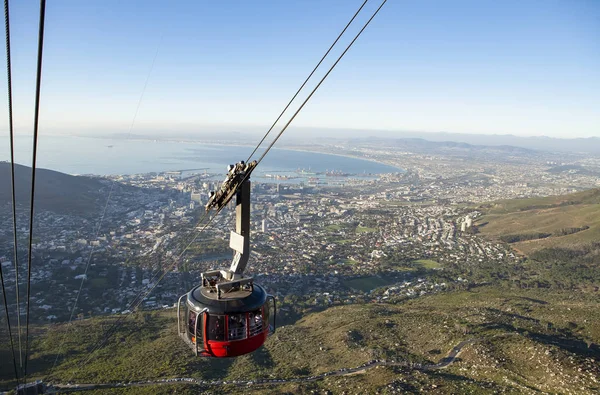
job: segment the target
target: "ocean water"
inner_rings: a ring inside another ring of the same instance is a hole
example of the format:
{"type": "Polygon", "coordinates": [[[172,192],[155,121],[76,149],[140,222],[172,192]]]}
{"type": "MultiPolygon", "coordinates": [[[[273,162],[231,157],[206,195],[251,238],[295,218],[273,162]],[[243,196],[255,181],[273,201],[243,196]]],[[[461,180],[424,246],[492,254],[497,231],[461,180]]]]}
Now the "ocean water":
{"type": "MultiPolygon", "coordinates": [[[[202,172],[225,174],[227,165],[246,159],[254,147],[240,146],[208,145],[203,143],[171,142],[149,140],[51,136],[40,136],[38,144],[37,166],[70,174],[83,174],[108,175],[190,170],[202,172]]],[[[328,154],[280,149],[274,148],[267,154],[254,176],[264,177],[268,174],[294,176],[300,168],[310,173],[333,171],[360,175],[402,172],[398,168],[370,161],[328,154]]],[[[31,138],[17,137],[15,144],[16,163],[31,166],[31,138]]],[[[0,160],[10,160],[8,145],[8,137],[0,150],[0,160]]],[[[259,150],[255,155],[256,159],[263,152],[259,150]]]]}

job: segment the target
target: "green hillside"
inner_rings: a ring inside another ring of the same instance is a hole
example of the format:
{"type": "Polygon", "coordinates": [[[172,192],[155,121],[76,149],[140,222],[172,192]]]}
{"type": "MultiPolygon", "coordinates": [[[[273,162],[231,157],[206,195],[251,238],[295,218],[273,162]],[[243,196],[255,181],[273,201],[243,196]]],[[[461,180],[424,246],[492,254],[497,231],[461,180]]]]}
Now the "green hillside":
{"type": "Polygon", "coordinates": [[[550,196],[546,197],[501,200],[486,204],[482,206],[489,214],[503,214],[536,209],[544,209],[562,206],[585,204],[595,204],[600,203],[600,189],[592,189],[584,191],[565,195],[550,196]]]}
{"type": "MultiPolygon", "coordinates": [[[[460,276],[470,279],[465,283],[453,283],[450,291],[396,300],[392,303],[358,303],[313,309],[298,296],[280,307],[294,310],[292,315],[280,312],[286,321],[258,352],[238,358],[222,360],[196,358],[177,336],[174,310],[140,312],[131,316],[108,341],[104,347],[92,352],[106,331],[120,317],[98,317],[67,324],[34,326],[31,332],[31,378],[41,378],[53,384],[103,384],[103,388],[89,393],[197,393],[205,390],[214,393],[316,393],[323,392],[351,394],[417,392],[450,394],[535,393],[539,392],[591,394],[600,392],[600,269],[600,243],[593,237],[600,223],[598,210],[600,191],[594,190],[562,197],[498,202],[481,207],[486,212],[477,222],[481,237],[495,238],[527,253],[527,257],[498,268],[483,261],[453,268],[425,258],[414,262],[428,268],[435,268],[436,281],[453,281],[460,276]],[[175,378],[186,378],[185,382],[166,381],[175,378]],[[58,363],[51,369],[58,354],[58,363]]],[[[0,388],[12,388],[12,369],[8,345],[3,343],[0,347],[0,388]]],[[[348,287],[365,290],[386,284],[385,279],[372,276],[348,280],[348,287]]]]}
{"type": "MultiPolygon", "coordinates": [[[[83,176],[74,176],[46,169],[36,169],[36,208],[62,214],[95,215],[100,208],[100,200],[105,194],[106,185],[97,179],[83,176]]],[[[17,202],[29,202],[31,183],[31,167],[15,164],[15,189],[17,202]]],[[[11,201],[12,196],[10,164],[6,162],[0,162],[0,205],[11,201]]]]}
{"type": "Polygon", "coordinates": [[[480,208],[485,214],[476,221],[477,228],[481,235],[507,243],[518,252],[527,257],[518,275],[526,286],[546,287],[557,287],[563,289],[582,290],[597,293],[600,289],[600,188],[568,195],[543,198],[508,200],[484,205],[480,208]]]}
{"type": "Polygon", "coordinates": [[[525,236],[520,238],[531,239],[512,243],[515,249],[527,255],[537,250],[550,247],[574,248],[600,240],[600,189],[591,190],[563,196],[553,196],[545,198],[520,199],[501,201],[482,206],[485,215],[476,221],[482,234],[499,239],[504,236],[525,236]]]}
{"type": "MultiPolygon", "coordinates": [[[[88,352],[115,318],[98,318],[76,322],[69,327],[65,325],[38,327],[33,332],[31,368],[35,377],[44,377],[53,383],[125,383],[176,377],[244,382],[244,392],[270,393],[274,390],[305,393],[315,389],[328,389],[335,393],[350,389],[350,393],[370,393],[393,388],[438,393],[471,392],[475,393],[520,392],[524,389],[592,394],[600,389],[594,378],[600,376],[600,302],[592,297],[559,292],[551,294],[536,290],[510,290],[481,286],[471,290],[422,297],[399,304],[363,304],[332,307],[320,312],[309,312],[296,323],[279,328],[262,349],[253,354],[234,359],[220,360],[195,358],[176,335],[174,312],[138,313],[120,329],[111,340],[86,363],[88,352]],[[359,366],[374,359],[387,360],[386,364],[347,375],[336,375],[309,382],[285,382],[291,379],[305,379],[312,376],[359,366]],[[462,341],[467,342],[454,362],[443,369],[427,369],[443,360],[462,341]],[[59,346],[64,341],[63,352],[55,370],[50,371],[59,346]],[[250,380],[281,380],[285,381],[247,385],[250,380]],[[407,363],[419,363],[421,367],[406,367],[407,363]]],[[[156,383],[136,390],[149,393],[168,392],[166,387],[156,383]]],[[[220,392],[236,392],[239,386],[220,383],[209,387],[220,392]]],[[[2,358],[2,373],[6,381],[12,372],[8,358],[2,358]]],[[[199,387],[180,384],[177,388],[194,393],[199,387]]],[[[1,387],[10,385],[4,380],[1,387]]]]}

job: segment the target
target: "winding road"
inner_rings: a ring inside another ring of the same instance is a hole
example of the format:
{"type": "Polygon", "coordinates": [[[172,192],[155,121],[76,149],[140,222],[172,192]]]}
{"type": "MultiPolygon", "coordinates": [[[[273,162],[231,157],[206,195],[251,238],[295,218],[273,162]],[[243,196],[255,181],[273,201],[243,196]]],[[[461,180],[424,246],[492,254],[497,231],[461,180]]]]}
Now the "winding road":
{"type": "Polygon", "coordinates": [[[363,373],[370,369],[380,366],[394,366],[407,367],[418,370],[427,371],[442,369],[447,367],[453,363],[464,347],[477,341],[479,339],[468,339],[459,343],[451,349],[449,353],[436,364],[431,364],[427,365],[405,361],[372,360],[358,367],[341,369],[313,376],[303,377],[288,379],[262,379],[245,381],[241,380],[235,380],[231,381],[225,380],[206,380],[191,378],[174,378],[151,381],[144,381],[124,383],[80,384],[55,384],[49,385],[49,392],[51,393],[53,389],[62,392],[70,392],[100,389],[133,387],[174,384],[183,384],[203,386],[213,386],[236,385],[240,386],[267,385],[278,385],[288,383],[312,382],[324,379],[328,377],[343,376],[348,376],[363,373]]]}

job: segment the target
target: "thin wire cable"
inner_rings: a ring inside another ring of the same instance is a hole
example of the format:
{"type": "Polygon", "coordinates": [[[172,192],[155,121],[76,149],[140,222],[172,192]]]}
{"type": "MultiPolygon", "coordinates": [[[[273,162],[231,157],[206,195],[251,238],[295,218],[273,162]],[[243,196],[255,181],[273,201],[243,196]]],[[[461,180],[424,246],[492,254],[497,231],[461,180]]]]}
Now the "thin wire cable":
{"type": "Polygon", "coordinates": [[[40,0],[40,13],[38,39],[37,70],[36,83],[36,91],[34,115],[33,144],[32,172],[31,179],[30,219],[29,224],[28,262],[27,299],[26,310],[25,355],[23,371],[23,377],[26,384],[28,354],[29,350],[29,334],[31,283],[32,254],[33,234],[34,213],[35,193],[35,184],[37,149],[39,122],[40,103],[43,51],[45,12],[46,0],[40,0]]]}
{"type": "MultiPolygon", "coordinates": [[[[381,4],[334,63],[294,114],[264,152],[257,162],[260,163],[281,136],[317,90],[360,36],[385,4],[388,0],[384,0],[381,4]]],[[[161,276],[151,289],[146,292],[140,299],[136,298],[132,304],[135,308],[140,305],[145,298],[157,287],[160,282],[171,270],[178,262],[179,260],[197,238],[217,216],[218,212],[207,220],[207,222],[198,233],[196,233],[192,239],[180,253],[169,268],[163,272],[161,276]]],[[[71,380],[77,372],[91,360],[92,354],[105,344],[120,325],[122,321],[130,316],[133,312],[133,309],[124,317],[120,317],[114,325],[105,332],[105,336],[103,340],[98,343],[90,352],[87,359],[82,363],[77,371],[72,375],[71,380]]],[[[246,180],[250,175],[248,173],[242,182],[246,180]]],[[[203,218],[207,215],[206,213],[203,218]]]]}
{"type": "MultiPolygon", "coordinates": [[[[130,311],[129,315],[135,311],[135,310],[156,287],[160,282],[175,266],[191,246],[197,239],[208,227],[217,216],[216,214],[210,217],[200,230],[196,232],[192,231],[192,237],[189,241],[180,243],[179,246],[185,246],[181,252],[176,257],[171,265],[165,270],[162,268],[158,268],[156,272],[150,278],[149,283],[154,285],[149,291],[141,290],[134,298],[125,309],[130,311]],[[161,272],[163,272],[159,279],[158,277],[161,272]]],[[[110,332],[115,327],[124,319],[121,316],[114,325],[105,332],[104,338],[107,338],[106,333],[110,332]]],[[[196,229],[207,217],[209,213],[205,213],[201,218],[193,229],[196,229]]],[[[95,346],[90,353],[90,355],[100,347],[95,346]]]]}
{"type": "MultiPolygon", "coordinates": [[[[84,362],[80,364],[78,369],[74,372],[69,381],[71,381],[83,366],[90,362],[94,355],[94,353],[104,346],[109,341],[112,336],[123,323],[127,319],[134,313],[137,308],[159,284],[166,274],[170,273],[175,266],[184,254],[195,241],[199,235],[203,233],[217,216],[218,214],[211,216],[200,230],[194,233],[194,235],[181,252],[174,259],[171,265],[161,272],[163,273],[157,280],[156,277],[160,272],[155,275],[150,282],[155,284],[147,291],[142,290],[130,303],[127,309],[125,309],[130,311],[125,315],[120,316],[117,320],[104,334],[88,354],[88,356],[84,362]]],[[[208,213],[204,213],[203,219],[207,217],[208,213]]]]}
{"type": "MultiPolygon", "coordinates": [[[[136,121],[151,75],[153,71],[162,41],[162,35],[159,42],[154,56],[141,93],[130,125],[126,139],[130,137],[136,121]]],[[[68,324],[72,322],[74,315],[82,290],[93,255],[95,251],[95,246],[92,246],[90,253],[89,253],[85,268],[75,300],[73,307],[72,307],[69,319],[68,324]]],[[[98,223],[94,238],[97,239],[109,205],[113,192],[116,181],[114,178],[110,186],[108,196],[98,223]]],[[[63,337],[50,372],[54,369],[62,352],[62,348],[66,338],[63,337]]]]}
{"type": "Polygon", "coordinates": [[[249,156],[246,162],[249,162],[252,157],[256,152],[270,133],[293,102],[325,59],[358,15],[369,0],[365,0],[335,40],[331,45],[323,56],[304,81],[300,87],[289,101],[285,107],[260,141],[249,156]]]}
{"type": "Polygon", "coordinates": [[[14,136],[13,119],[12,94],[12,76],[10,34],[9,0],[4,0],[5,22],[6,51],[7,57],[7,75],[8,107],[9,129],[10,140],[11,172],[12,204],[13,226],[13,244],[16,292],[17,332],[18,337],[19,359],[19,365],[22,369],[23,362],[21,332],[22,334],[21,325],[19,279],[19,270],[17,224],[15,174],[14,136]]]}
{"type": "Polygon", "coordinates": [[[385,4],[388,0],[384,0],[381,4],[346,48],[311,92],[301,105],[285,125],[276,137],[270,144],[257,161],[257,167],[264,158],[296,117],[318,89],[325,80],[330,74],[336,66],[349,50],[374,18],[385,4]]]}
{"type": "Polygon", "coordinates": [[[5,310],[7,325],[12,355],[15,378],[17,382],[17,386],[19,383],[19,376],[18,371],[15,351],[12,332],[10,322],[9,309],[8,305],[4,279],[3,270],[0,264],[0,281],[1,283],[5,310]]]}
{"type": "MultiPolygon", "coordinates": [[[[127,307],[125,311],[130,310],[127,314],[118,318],[116,322],[107,329],[100,340],[96,344],[88,353],[88,357],[73,374],[69,381],[71,381],[83,366],[84,366],[92,359],[95,352],[106,344],[126,319],[130,317],[134,313],[137,308],[159,284],[166,274],[170,273],[185,253],[197,239],[208,227],[218,215],[217,213],[208,219],[208,220],[199,231],[193,232],[193,236],[189,241],[181,243],[180,246],[186,245],[180,253],[179,253],[170,266],[162,270],[162,275],[157,280],[157,277],[161,272],[160,268],[152,277],[149,283],[154,284],[152,288],[146,291],[140,291],[127,307]]],[[[208,213],[205,213],[194,228],[195,229],[201,224],[208,215],[208,213]]]]}

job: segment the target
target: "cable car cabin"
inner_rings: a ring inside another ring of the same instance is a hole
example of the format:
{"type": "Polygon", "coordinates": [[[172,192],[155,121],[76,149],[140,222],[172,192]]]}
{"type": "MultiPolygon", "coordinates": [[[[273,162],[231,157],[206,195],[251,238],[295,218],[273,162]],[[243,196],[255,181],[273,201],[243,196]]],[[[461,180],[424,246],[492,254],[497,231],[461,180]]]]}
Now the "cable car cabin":
{"type": "Polygon", "coordinates": [[[248,261],[250,250],[250,182],[248,178],[258,162],[254,161],[248,164],[241,162],[228,167],[227,177],[219,190],[212,193],[206,207],[207,212],[213,208],[219,212],[235,195],[236,199],[236,230],[231,232],[230,247],[235,251],[230,269],[212,270],[201,274],[202,283],[178,299],[178,331],[180,336],[194,351],[196,355],[211,357],[235,357],[252,352],[262,346],[268,335],[275,332],[276,310],[275,299],[260,286],[253,283],[253,279],[243,274],[248,261]]]}
{"type": "Polygon", "coordinates": [[[235,357],[252,352],[262,346],[268,335],[275,332],[275,299],[260,286],[253,283],[251,278],[244,278],[239,285],[229,288],[220,288],[203,277],[203,284],[194,288],[188,293],[179,297],[178,308],[178,328],[180,337],[191,347],[196,355],[208,357],[235,357]]]}

